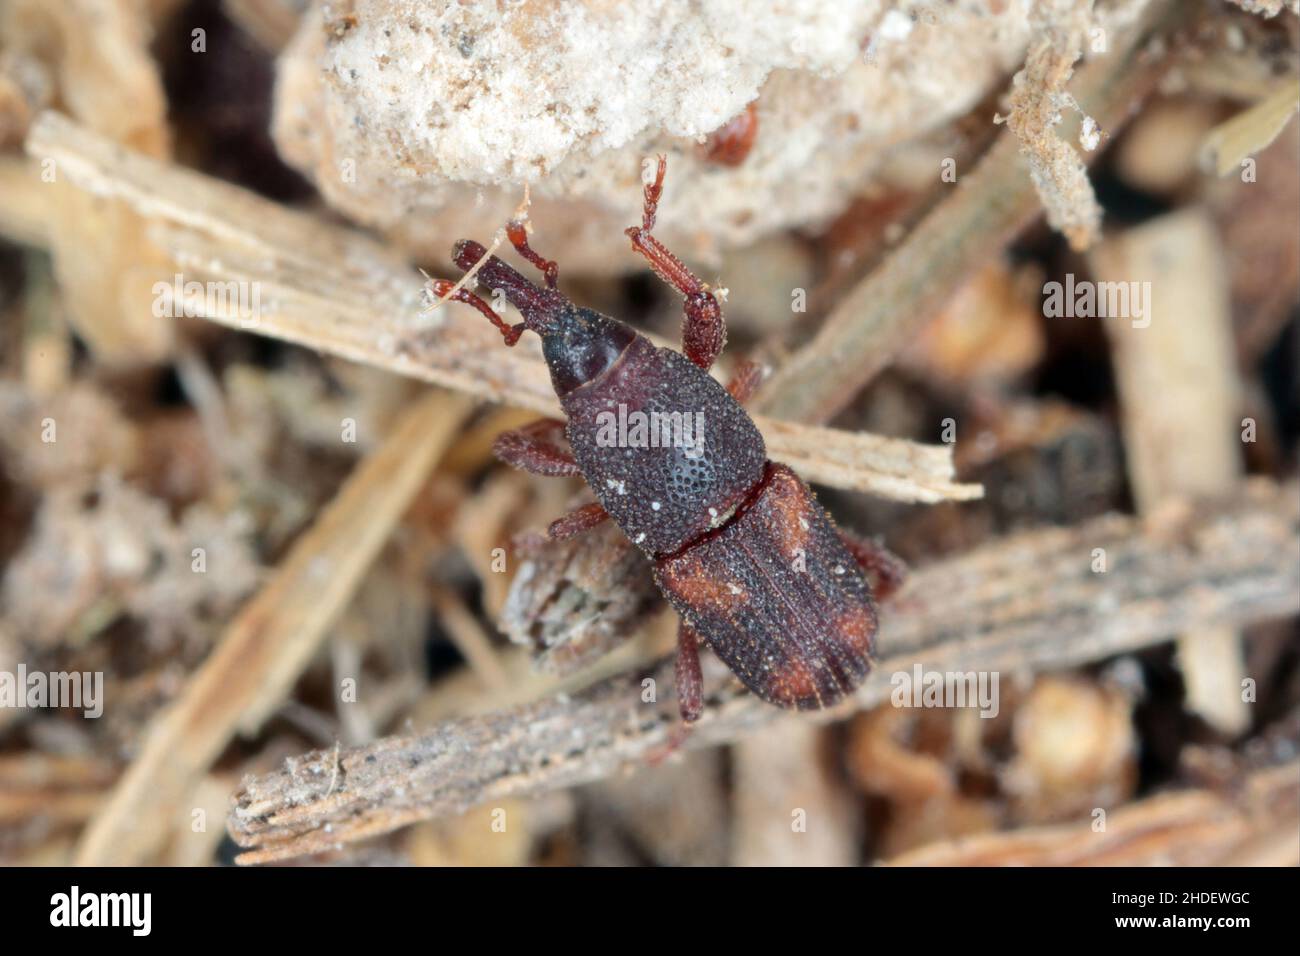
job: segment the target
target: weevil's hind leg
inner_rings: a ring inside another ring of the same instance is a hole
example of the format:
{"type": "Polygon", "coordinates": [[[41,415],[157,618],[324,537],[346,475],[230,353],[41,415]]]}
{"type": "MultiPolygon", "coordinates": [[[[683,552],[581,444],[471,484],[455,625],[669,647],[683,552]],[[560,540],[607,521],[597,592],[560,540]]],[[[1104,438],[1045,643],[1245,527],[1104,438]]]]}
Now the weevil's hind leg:
{"type": "Polygon", "coordinates": [[[674,668],[674,679],[681,720],[671,733],[666,743],[648,756],[647,762],[653,766],[659,764],[680,749],[689,734],[693,723],[699,719],[703,711],[703,684],[699,637],[692,627],[683,620],[679,623],[677,651],[674,668]]]}
{"type": "Polygon", "coordinates": [[[512,220],[507,225],[507,236],[518,253],[524,258],[543,272],[546,288],[555,289],[558,284],[558,265],[555,261],[546,259],[531,248],[528,239],[526,223],[518,220],[512,220]]]}
{"type": "Polygon", "coordinates": [[[487,302],[475,294],[463,288],[452,292],[456,283],[443,279],[431,279],[431,290],[440,299],[455,301],[472,306],[490,320],[502,333],[507,346],[514,346],[517,342],[525,329],[525,325],[521,323],[511,326],[504,321],[487,302]]]}
{"type": "Polygon", "coordinates": [[[688,726],[699,719],[703,710],[703,682],[698,633],[683,620],[679,625],[677,651],[674,674],[676,691],[683,724],[688,726]]]}
{"type": "Polygon", "coordinates": [[[897,591],[905,581],[908,571],[902,559],[877,542],[840,529],[840,536],[849,551],[869,578],[875,598],[884,600],[897,591]]]}
{"type": "Polygon", "coordinates": [[[654,183],[644,186],[643,225],[626,229],[634,250],[645,258],[659,276],[685,296],[682,336],[683,353],[696,365],[707,371],[723,348],[726,337],[725,321],[717,297],[682,262],[651,234],[656,220],[658,202],[662,194],[667,158],[660,154],[654,183]]]}
{"type": "Polygon", "coordinates": [[[563,477],[580,475],[580,471],[571,451],[564,440],[564,422],[553,419],[542,419],[515,430],[502,433],[493,443],[493,450],[497,458],[514,467],[530,473],[550,477],[563,477]]]}
{"type": "Polygon", "coordinates": [[[748,360],[742,360],[736,366],[726,387],[728,392],[739,404],[743,405],[749,401],[763,380],[763,367],[758,363],[748,360]]]}
{"type": "Polygon", "coordinates": [[[548,536],[554,540],[565,540],[583,533],[607,520],[610,516],[599,503],[590,503],[572,511],[551,523],[548,529],[548,536]]]}

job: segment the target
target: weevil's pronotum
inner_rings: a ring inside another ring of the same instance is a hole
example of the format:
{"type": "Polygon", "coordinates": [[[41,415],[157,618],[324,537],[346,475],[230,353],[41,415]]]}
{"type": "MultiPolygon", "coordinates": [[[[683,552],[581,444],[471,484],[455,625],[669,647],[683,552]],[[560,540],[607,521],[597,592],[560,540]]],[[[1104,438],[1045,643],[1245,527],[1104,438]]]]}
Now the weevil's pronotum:
{"type": "Polygon", "coordinates": [[[699,645],[703,640],[758,697],[784,707],[815,709],[832,705],[857,688],[871,668],[878,614],[864,570],[878,576],[878,589],[898,583],[898,563],[885,551],[840,532],[803,481],[786,466],[768,461],[762,436],[742,406],[759,382],[756,367],[746,365],[725,388],[707,373],[725,343],[725,325],[717,296],[652,235],[667,162],[660,156],[654,181],[645,186],[642,226],[627,229],[634,250],[647,259],[655,272],[685,297],[681,353],[657,346],[622,322],[574,304],[558,290],[558,266],[532,250],[524,223],[511,221],[506,232],[518,253],[544,273],[544,287],[539,287],[474,241],[462,240],[454,247],[453,260],[465,272],[483,260],[475,279],[503,295],[523,315],[523,323],[509,326],[482,298],[445,280],[433,280],[434,293],[472,306],[485,315],[513,346],[525,329],[536,331],[568,424],[547,419],[499,437],[494,448],[501,459],[528,472],[550,476],[582,475],[597,499],[552,523],[551,537],[571,537],[612,518],[653,563],[656,582],[680,615],[676,683],[683,720],[696,721],[703,708],[699,645]],[[691,441],[605,441],[610,418],[637,413],[658,421],[701,422],[704,430],[691,441]]]}

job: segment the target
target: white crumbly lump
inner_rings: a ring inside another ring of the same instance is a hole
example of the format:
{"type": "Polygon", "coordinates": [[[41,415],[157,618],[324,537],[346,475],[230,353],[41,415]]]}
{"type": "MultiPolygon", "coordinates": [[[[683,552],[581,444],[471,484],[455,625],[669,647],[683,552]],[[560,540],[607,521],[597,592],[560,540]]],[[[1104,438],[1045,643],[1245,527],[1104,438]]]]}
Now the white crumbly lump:
{"type": "Polygon", "coordinates": [[[684,245],[683,253],[712,259],[721,248],[743,245],[781,229],[818,223],[836,214],[879,173],[891,150],[933,131],[970,108],[1020,64],[1029,32],[1026,0],[961,0],[951,3],[883,2],[879,0],[511,0],[463,5],[455,0],[318,1],[280,58],[273,133],[284,158],[313,178],[329,203],[359,222],[381,229],[423,256],[443,257],[454,238],[490,235],[519,203],[525,181],[533,185],[535,246],[573,272],[630,269],[635,260],[618,254],[621,227],[639,222],[642,159],[658,151],[669,154],[669,174],[660,218],[663,236],[684,245]],[[700,143],[755,100],[759,127],[751,154],[736,168],[706,162],[700,143]]]}

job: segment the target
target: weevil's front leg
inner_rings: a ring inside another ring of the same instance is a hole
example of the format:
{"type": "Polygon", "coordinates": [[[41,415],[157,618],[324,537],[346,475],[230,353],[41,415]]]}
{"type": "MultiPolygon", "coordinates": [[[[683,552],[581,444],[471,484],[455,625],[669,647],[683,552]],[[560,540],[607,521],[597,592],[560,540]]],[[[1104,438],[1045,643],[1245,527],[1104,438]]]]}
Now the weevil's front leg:
{"type": "Polygon", "coordinates": [[[563,439],[564,422],[553,419],[542,419],[515,430],[502,433],[493,444],[493,452],[499,459],[516,468],[535,474],[550,477],[563,477],[580,475],[580,471],[571,451],[563,439]]]}
{"type": "Polygon", "coordinates": [[[738,403],[743,405],[749,401],[761,383],[763,376],[763,367],[758,363],[748,360],[742,360],[736,366],[726,387],[728,392],[738,403]]]}
{"type": "Polygon", "coordinates": [[[532,249],[528,241],[527,228],[524,222],[517,220],[512,220],[507,225],[507,236],[514,247],[520,255],[543,272],[546,287],[550,289],[558,288],[558,265],[555,261],[546,259],[532,249]]]}
{"type": "Polygon", "coordinates": [[[721,308],[713,292],[703,283],[673,254],[652,235],[666,171],[666,157],[660,154],[655,181],[645,186],[642,227],[630,227],[626,230],[635,251],[644,257],[659,276],[685,296],[682,336],[683,353],[696,365],[707,371],[725,344],[726,330],[721,308]]]}
{"type": "Polygon", "coordinates": [[[724,348],[726,339],[726,330],[721,308],[713,294],[707,290],[687,295],[682,326],[682,345],[684,354],[699,367],[707,371],[724,348]]]}
{"type": "Polygon", "coordinates": [[[592,502],[572,511],[551,523],[548,529],[548,536],[554,540],[565,540],[585,532],[607,520],[610,516],[600,504],[592,502]]]}
{"type": "Polygon", "coordinates": [[[907,577],[907,567],[903,560],[879,543],[840,529],[840,536],[850,553],[868,576],[875,596],[879,600],[884,600],[899,589],[907,577]]]}
{"type": "Polygon", "coordinates": [[[472,306],[490,320],[502,333],[507,346],[515,346],[526,327],[522,322],[511,327],[494,311],[490,305],[477,295],[463,288],[452,292],[456,283],[443,279],[432,279],[431,286],[433,293],[440,299],[444,298],[472,306]]]}

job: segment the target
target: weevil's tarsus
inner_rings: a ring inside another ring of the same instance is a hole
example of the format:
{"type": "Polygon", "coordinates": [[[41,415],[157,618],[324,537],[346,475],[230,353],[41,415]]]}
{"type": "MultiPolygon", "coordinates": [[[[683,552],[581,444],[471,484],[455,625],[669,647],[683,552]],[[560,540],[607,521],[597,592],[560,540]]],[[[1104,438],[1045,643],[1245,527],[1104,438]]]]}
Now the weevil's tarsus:
{"type": "Polygon", "coordinates": [[[656,221],[657,207],[662,194],[664,180],[666,173],[666,155],[660,153],[657,157],[657,164],[656,175],[652,183],[645,184],[644,189],[643,214],[643,230],[647,233],[652,231],[656,221]]]}
{"type": "Polygon", "coordinates": [[[652,768],[657,767],[678,752],[690,735],[693,725],[685,722],[679,722],[672,730],[664,744],[648,753],[644,759],[646,765],[652,768]]]}

